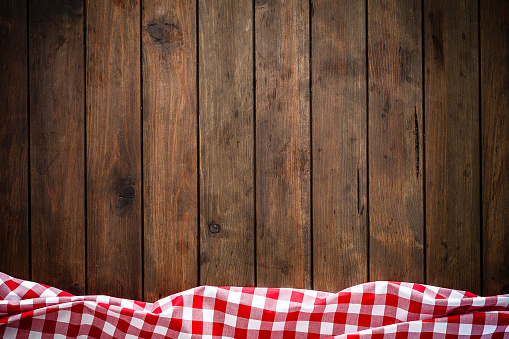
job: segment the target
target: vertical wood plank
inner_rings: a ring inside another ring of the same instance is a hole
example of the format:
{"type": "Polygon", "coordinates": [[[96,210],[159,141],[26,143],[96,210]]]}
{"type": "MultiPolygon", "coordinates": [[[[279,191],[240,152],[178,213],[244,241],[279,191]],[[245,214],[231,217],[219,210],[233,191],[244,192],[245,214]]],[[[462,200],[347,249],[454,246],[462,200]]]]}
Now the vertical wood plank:
{"type": "Polygon", "coordinates": [[[423,190],[422,167],[422,73],[421,26],[421,2],[417,0],[369,0],[368,7],[369,122],[369,151],[369,208],[370,230],[370,280],[392,280],[422,282],[424,278],[423,237],[423,190]]]}
{"type": "Polygon", "coordinates": [[[478,27],[478,4],[477,0],[457,1],[424,1],[425,48],[426,156],[426,212],[427,250],[427,283],[434,285],[448,287],[480,293],[480,205],[479,112],[478,27]]]}
{"type": "Polygon", "coordinates": [[[366,11],[365,1],[354,1],[314,0],[312,22],[312,95],[313,193],[312,202],[313,206],[314,288],[318,290],[336,291],[367,281],[367,237],[366,218],[367,214],[366,117],[366,11]]]}
{"type": "Polygon", "coordinates": [[[200,226],[201,252],[200,256],[201,284],[253,286],[255,284],[254,251],[254,183],[253,86],[253,8],[250,0],[213,2],[205,0],[200,2],[199,13],[199,38],[200,58],[199,62],[200,124],[200,226]]]}
{"type": "Polygon", "coordinates": [[[310,197],[310,152],[309,123],[310,119],[309,56],[309,1],[292,0],[281,2],[269,0],[256,0],[255,5],[255,53],[256,75],[256,171],[257,241],[257,284],[264,286],[289,286],[303,288],[311,288],[310,197]]]}
{"type": "Polygon", "coordinates": [[[140,67],[140,3],[136,0],[116,1],[87,0],[87,19],[87,166],[88,268],[88,294],[99,293],[138,300],[142,298],[141,233],[141,184],[140,67]]]}
{"type": "Polygon", "coordinates": [[[0,39],[2,46],[0,58],[0,157],[2,164],[0,171],[0,271],[22,279],[30,279],[29,236],[28,216],[29,212],[28,161],[27,70],[27,3],[20,1],[4,1],[0,10],[0,39]]]}
{"type": "Polygon", "coordinates": [[[30,20],[30,54],[29,58],[30,70],[30,118],[32,219],[32,279],[54,286],[77,295],[85,293],[85,259],[84,166],[84,46],[83,1],[60,1],[56,4],[50,0],[30,0],[29,14],[30,20]]]}
{"type": "Polygon", "coordinates": [[[143,7],[142,37],[143,41],[143,125],[144,209],[144,228],[145,234],[144,259],[144,292],[146,301],[154,301],[162,297],[196,286],[198,281],[197,244],[197,196],[196,93],[196,10],[194,1],[144,0],[143,7]]]}
{"type": "Polygon", "coordinates": [[[480,7],[481,89],[482,106],[481,110],[482,142],[482,180],[483,216],[483,295],[509,294],[509,143],[509,2],[501,0],[483,0],[480,7]]]}

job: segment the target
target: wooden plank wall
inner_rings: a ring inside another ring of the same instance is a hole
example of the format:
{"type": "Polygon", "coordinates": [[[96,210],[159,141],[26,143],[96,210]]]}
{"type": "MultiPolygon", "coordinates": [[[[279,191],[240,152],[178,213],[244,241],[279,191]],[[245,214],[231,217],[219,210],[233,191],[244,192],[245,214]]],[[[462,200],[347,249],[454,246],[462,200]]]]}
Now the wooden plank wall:
{"type": "Polygon", "coordinates": [[[411,281],[461,289],[484,295],[509,293],[509,87],[509,2],[502,0],[361,0],[244,0],[240,1],[170,0],[31,0],[27,3],[3,1],[0,7],[0,159],[0,272],[53,285],[76,294],[104,294],[150,301],[198,285],[225,285],[295,287],[334,291],[373,279],[411,281]]]}
{"type": "Polygon", "coordinates": [[[421,5],[418,0],[375,1],[368,1],[367,47],[368,51],[368,149],[368,160],[369,250],[369,278],[375,280],[396,279],[394,280],[424,281],[424,231],[423,204],[424,198],[421,166],[422,150],[422,108],[423,102],[422,79],[421,5]]]}
{"type": "Polygon", "coordinates": [[[200,240],[200,284],[253,286],[255,282],[255,249],[254,237],[255,231],[254,184],[254,139],[253,126],[254,120],[253,61],[253,10],[251,1],[224,1],[224,5],[218,6],[209,1],[199,1],[199,49],[199,124],[200,222],[199,226],[200,240]]]}
{"type": "Polygon", "coordinates": [[[425,117],[426,153],[426,228],[428,240],[427,251],[427,282],[437,285],[454,285],[464,290],[479,291],[481,284],[480,268],[481,262],[480,219],[481,211],[479,207],[481,199],[479,109],[479,49],[478,26],[478,4],[476,0],[460,1],[429,1],[424,4],[425,29],[424,33],[425,55],[425,93],[426,113],[425,117]],[[461,271],[461,275],[454,273],[461,271]]]}
{"type": "Polygon", "coordinates": [[[85,111],[83,6],[78,3],[71,3],[56,7],[51,0],[29,2],[29,54],[29,76],[28,80],[29,92],[29,105],[31,197],[31,237],[32,279],[46,281],[51,285],[66,286],[71,293],[79,293],[85,289],[85,269],[86,261],[85,250],[85,196],[84,191],[85,175],[84,137],[85,129],[85,111]]]}

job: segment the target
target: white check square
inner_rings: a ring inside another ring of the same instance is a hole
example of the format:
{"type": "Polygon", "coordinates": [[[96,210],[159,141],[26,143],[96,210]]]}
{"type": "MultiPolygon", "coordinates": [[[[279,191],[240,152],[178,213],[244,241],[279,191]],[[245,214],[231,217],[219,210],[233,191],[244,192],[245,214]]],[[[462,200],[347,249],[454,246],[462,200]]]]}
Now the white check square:
{"type": "Polygon", "coordinates": [[[141,319],[132,317],[130,321],[130,325],[139,329],[143,329],[142,328],[144,324],[144,321],[141,319]]]}
{"type": "Polygon", "coordinates": [[[94,316],[90,314],[84,313],[82,316],[81,320],[81,324],[84,325],[91,325],[93,323],[94,317],[94,316]]]}
{"type": "Polygon", "coordinates": [[[351,292],[354,293],[362,293],[364,292],[364,288],[363,284],[359,284],[359,285],[352,286],[350,289],[351,292]]]}
{"type": "Polygon", "coordinates": [[[333,323],[329,322],[322,322],[320,328],[320,333],[321,335],[325,335],[329,336],[332,335],[333,327],[333,323]]]}
{"type": "Polygon", "coordinates": [[[251,330],[259,330],[261,325],[261,321],[259,320],[253,319],[249,319],[248,325],[248,329],[251,330]]]}
{"type": "Polygon", "coordinates": [[[330,303],[332,304],[326,304],[324,309],[324,313],[329,313],[336,312],[338,307],[338,305],[336,304],[330,303]]]}
{"type": "Polygon", "coordinates": [[[210,286],[206,286],[204,290],[203,296],[206,297],[215,298],[217,294],[217,287],[210,286]]]}
{"type": "Polygon", "coordinates": [[[485,324],[483,328],[483,335],[492,334],[494,333],[497,327],[498,326],[490,325],[485,324]]]}
{"type": "Polygon", "coordinates": [[[214,310],[208,309],[203,309],[203,322],[208,322],[212,323],[214,318],[214,310]]]}
{"type": "Polygon", "coordinates": [[[298,332],[307,333],[309,328],[309,321],[297,321],[296,328],[296,329],[298,332]]]}
{"type": "Polygon", "coordinates": [[[408,332],[411,333],[420,333],[422,330],[422,322],[420,321],[413,321],[408,323],[408,332]]]}
{"type": "Polygon", "coordinates": [[[105,322],[105,323],[102,330],[106,333],[112,336],[115,332],[115,326],[114,326],[110,323],[109,322],[105,322]]]}
{"type": "Polygon", "coordinates": [[[398,332],[397,331],[397,325],[395,324],[391,325],[389,325],[384,327],[384,334],[389,334],[398,332]]]}
{"type": "Polygon", "coordinates": [[[479,297],[477,298],[473,298],[472,301],[472,306],[480,307],[485,305],[485,303],[486,299],[483,297],[479,297]]]}
{"type": "Polygon", "coordinates": [[[228,296],[227,302],[229,303],[233,303],[238,304],[240,303],[242,294],[241,292],[233,291],[229,291],[228,296]]]}
{"type": "Polygon", "coordinates": [[[288,312],[290,305],[290,301],[286,300],[278,300],[276,306],[276,312],[288,312]]]}
{"type": "Polygon", "coordinates": [[[461,323],[460,322],[459,327],[458,335],[471,335],[472,331],[472,324],[465,324],[461,323]]]}
{"type": "Polygon", "coordinates": [[[272,327],[272,331],[280,331],[284,330],[285,324],[285,322],[273,322],[272,327]]]}
{"type": "Polygon", "coordinates": [[[154,329],[154,333],[160,334],[162,335],[166,335],[167,331],[167,328],[164,327],[159,325],[156,325],[154,329]]]}
{"type": "Polygon", "coordinates": [[[351,314],[359,314],[361,306],[362,305],[358,304],[352,303],[354,304],[349,304],[348,309],[348,313],[351,314]]]}
{"type": "Polygon", "coordinates": [[[253,295],[252,304],[253,307],[257,307],[258,308],[263,309],[265,305],[266,298],[258,295],[253,295]]]}
{"type": "Polygon", "coordinates": [[[189,307],[183,307],[182,312],[182,320],[193,320],[193,309],[189,307]]]}
{"type": "Polygon", "coordinates": [[[447,322],[435,322],[434,327],[434,332],[437,333],[446,334],[447,332],[447,322]]]}
{"type": "Polygon", "coordinates": [[[375,293],[378,294],[386,294],[387,292],[387,283],[381,282],[375,282],[375,293]]]}
{"type": "Polygon", "coordinates": [[[346,324],[345,327],[345,334],[356,332],[358,331],[358,326],[354,325],[352,325],[346,324]]]}
{"type": "Polygon", "coordinates": [[[70,320],[71,312],[67,310],[61,310],[58,312],[58,316],[57,321],[64,323],[68,323],[70,320]]]}
{"type": "Polygon", "coordinates": [[[385,313],[385,306],[383,305],[373,305],[372,310],[372,314],[374,315],[383,316],[385,313]]]}
{"type": "Polygon", "coordinates": [[[401,321],[406,321],[406,320],[408,316],[408,312],[406,310],[399,308],[397,308],[396,314],[396,318],[401,321]]]}
{"type": "Polygon", "coordinates": [[[237,317],[233,315],[226,313],[224,317],[224,324],[227,325],[234,327],[236,327],[237,319],[237,317]]]}

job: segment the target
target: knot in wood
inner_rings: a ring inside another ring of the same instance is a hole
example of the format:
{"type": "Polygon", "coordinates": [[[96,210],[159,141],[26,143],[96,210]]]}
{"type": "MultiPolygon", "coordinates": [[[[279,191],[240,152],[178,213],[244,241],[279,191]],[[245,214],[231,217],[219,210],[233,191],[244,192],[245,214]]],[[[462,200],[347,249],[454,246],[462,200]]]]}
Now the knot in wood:
{"type": "Polygon", "coordinates": [[[181,48],[183,44],[183,36],[182,31],[180,27],[174,24],[165,23],[159,22],[154,22],[148,25],[148,32],[153,41],[162,45],[166,46],[169,50],[171,52],[175,51],[181,48]]]}
{"type": "Polygon", "coordinates": [[[120,187],[118,191],[118,208],[121,209],[133,203],[135,196],[135,190],[133,186],[129,184],[120,187]]]}
{"type": "Polygon", "coordinates": [[[154,40],[159,41],[164,39],[164,33],[160,26],[156,24],[151,24],[153,25],[149,25],[148,30],[150,35],[154,40]]]}
{"type": "Polygon", "coordinates": [[[220,225],[216,223],[211,223],[208,225],[209,231],[210,233],[215,234],[219,233],[221,229],[220,225]]]}

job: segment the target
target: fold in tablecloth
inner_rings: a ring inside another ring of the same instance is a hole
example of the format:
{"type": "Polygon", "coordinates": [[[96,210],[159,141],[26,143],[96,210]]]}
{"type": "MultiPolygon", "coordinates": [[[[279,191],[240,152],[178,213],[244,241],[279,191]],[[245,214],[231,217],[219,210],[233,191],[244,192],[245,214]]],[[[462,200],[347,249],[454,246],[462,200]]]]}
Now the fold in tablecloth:
{"type": "Polygon", "coordinates": [[[75,296],[52,287],[19,279],[0,273],[0,336],[7,338],[50,337],[54,336],[116,338],[189,338],[193,337],[224,338],[327,338],[401,337],[442,338],[471,337],[476,338],[509,338],[509,295],[482,297],[467,292],[413,283],[378,281],[354,286],[337,293],[329,293],[304,289],[201,286],[166,297],[154,303],[148,303],[100,295],[75,296]]]}

